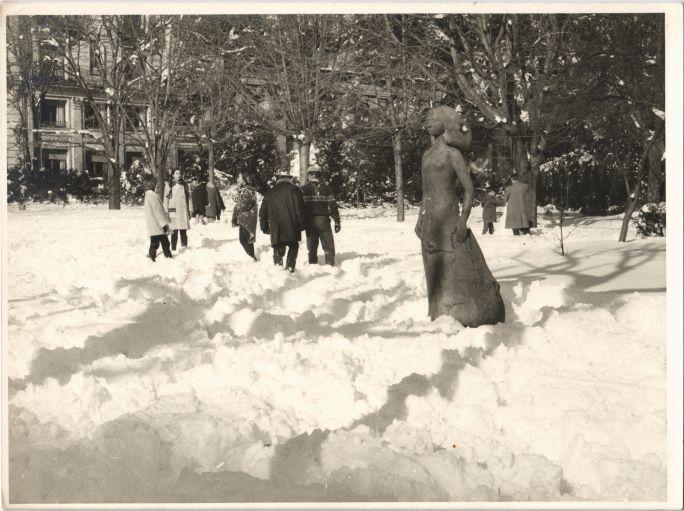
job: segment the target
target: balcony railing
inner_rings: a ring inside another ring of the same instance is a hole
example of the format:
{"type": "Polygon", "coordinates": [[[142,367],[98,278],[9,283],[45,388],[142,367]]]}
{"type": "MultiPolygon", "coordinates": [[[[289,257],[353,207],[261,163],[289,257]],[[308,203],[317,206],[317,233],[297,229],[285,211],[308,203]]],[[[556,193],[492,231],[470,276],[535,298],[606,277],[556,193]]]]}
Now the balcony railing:
{"type": "Polygon", "coordinates": [[[40,124],[42,128],[65,128],[66,126],[66,122],[64,121],[48,121],[42,120],[40,124]]]}

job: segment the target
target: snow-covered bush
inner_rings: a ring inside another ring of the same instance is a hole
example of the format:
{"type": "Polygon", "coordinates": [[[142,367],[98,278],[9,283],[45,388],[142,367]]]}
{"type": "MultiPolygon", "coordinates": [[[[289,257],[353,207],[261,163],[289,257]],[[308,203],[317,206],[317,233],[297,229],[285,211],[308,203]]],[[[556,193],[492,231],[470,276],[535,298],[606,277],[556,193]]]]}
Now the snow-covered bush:
{"type": "Polygon", "coordinates": [[[29,189],[25,178],[24,173],[20,167],[16,166],[8,169],[7,174],[7,199],[8,203],[17,202],[22,203],[29,198],[29,189]]]}
{"type": "Polygon", "coordinates": [[[127,171],[121,172],[121,190],[124,201],[128,203],[135,203],[140,201],[144,196],[144,180],[151,172],[138,160],[136,160],[127,171]]]}
{"type": "Polygon", "coordinates": [[[637,234],[641,237],[664,236],[666,228],[666,202],[659,203],[649,203],[642,206],[637,215],[631,220],[637,229],[637,234]]]}

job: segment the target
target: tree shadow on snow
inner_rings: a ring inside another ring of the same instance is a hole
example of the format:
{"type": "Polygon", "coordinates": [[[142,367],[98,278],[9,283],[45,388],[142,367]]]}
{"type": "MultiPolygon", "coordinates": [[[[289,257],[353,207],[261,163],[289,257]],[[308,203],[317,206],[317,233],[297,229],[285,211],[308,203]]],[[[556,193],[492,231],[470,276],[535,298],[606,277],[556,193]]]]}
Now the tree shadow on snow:
{"type": "MultiPolygon", "coordinates": [[[[512,257],[518,261],[516,265],[497,269],[495,277],[500,283],[539,280],[546,280],[550,277],[567,277],[571,284],[584,291],[604,285],[622,276],[629,271],[635,269],[653,259],[661,252],[665,251],[664,247],[647,250],[640,246],[636,246],[629,248],[621,248],[617,260],[611,259],[609,267],[607,262],[601,262],[591,265],[586,265],[587,256],[579,257],[569,254],[555,261],[537,264],[512,257]],[[527,268],[522,272],[510,272],[512,268],[519,269],[521,264],[527,268]],[[593,270],[602,270],[599,275],[593,275],[587,272],[593,270]]],[[[628,293],[638,291],[662,292],[667,289],[663,287],[640,288],[636,287],[613,289],[612,292],[628,293]]],[[[665,268],[663,264],[663,273],[665,268]]]]}
{"type": "MultiPolygon", "coordinates": [[[[521,324],[502,324],[498,327],[505,330],[496,336],[487,333],[486,348],[474,347],[468,347],[460,351],[456,349],[446,349],[442,351],[442,364],[438,372],[430,375],[424,375],[413,373],[388,388],[387,401],[377,410],[353,422],[348,429],[352,429],[359,425],[367,425],[377,436],[382,435],[394,420],[403,420],[407,417],[406,398],[410,395],[421,397],[426,396],[432,389],[436,389],[442,398],[451,401],[457,388],[459,372],[468,365],[475,367],[479,366],[480,361],[492,355],[495,349],[501,344],[511,347],[521,344],[526,326],[521,324]]],[[[505,402],[500,404],[505,407],[505,402]]]]}
{"type": "Polygon", "coordinates": [[[14,392],[21,390],[29,384],[40,384],[49,378],[56,378],[60,384],[64,384],[85,365],[110,356],[122,355],[130,359],[142,358],[150,349],[161,345],[183,342],[197,329],[197,323],[192,320],[202,314],[206,308],[203,302],[192,300],[177,286],[165,285],[156,276],[131,280],[121,279],[117,287],[132,286],[128,296],[148,300],[155,299],[143,313],[133,318],[130,322],[101,335],[94,335],[87,338],[82,347],[46,349],[40,349],[32,361],[29,375],[22,379],[10,380],[10,389],[14,392]]]}

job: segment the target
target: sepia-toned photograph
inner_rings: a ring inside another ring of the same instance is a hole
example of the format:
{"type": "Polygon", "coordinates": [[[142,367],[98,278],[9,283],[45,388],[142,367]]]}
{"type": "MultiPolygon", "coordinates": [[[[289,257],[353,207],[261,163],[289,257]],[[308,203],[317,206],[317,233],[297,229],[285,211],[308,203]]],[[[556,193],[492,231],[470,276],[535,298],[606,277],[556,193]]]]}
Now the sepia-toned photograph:
{"type": "Polygon", "coordinates": [[[508,6],[407,4],[337,12],[323,6],[249,12],[218,3],[212,9],[141,3],[137,8],[103,10],[35,3],[3,10],[3,256],[2,261],[3,507],[140,504],[297,506],[399,505],[484,508],[498,503],[681,508],[681,308],[682,282],[682,5],[584,6],[585,12],[538,4],[525,11],[508,6]],[[666,238],[666,198],[670,197],[673,228],[666,238]]]}

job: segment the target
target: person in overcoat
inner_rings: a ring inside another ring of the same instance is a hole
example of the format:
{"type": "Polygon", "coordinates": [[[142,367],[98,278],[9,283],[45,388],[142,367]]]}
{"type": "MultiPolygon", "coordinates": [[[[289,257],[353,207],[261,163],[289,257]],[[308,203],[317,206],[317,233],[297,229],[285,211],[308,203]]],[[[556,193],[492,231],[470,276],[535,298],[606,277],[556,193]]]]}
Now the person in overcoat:
{"type": "Polygon", "coordinates": [[[482,214],[483,228],[482,234],[490,233],[488,234],[493,234],[494,230],[494,223],[497,221],[496,216],[497,199],[494,190],[488,189],[483,202],[483,210],[482,214]]]}
{"type": "Polygon", "coordinates": [[[206,183],[203,179],[192,189],[192,209],[196,220],[205,223],[207,200],[208,202],[206,183]]]}
{"type": "Polygon", "coordinates": [[[168,188],[165,197],[165,205],[170,217],[170,227],[172,231],[171,242],[171,246],[172,250],[176,250],[179,234],[180,232],[181,246],[186,248],[188,245],[187,230],[190,229],[190,195],[188,187],[182,177],[182,173],[180,169],[176,169],[173,174],[173,181],[168,188]]]}
{"type": "Polygon", "coordinates": [[[211,221],[215,220],[220,220],[220,215],[225,206],[217,186],[211,181],[206,183],[207,200],[205,213],[207,218],[211,221]]]}
{"type": "Polygon", "coordinates": [[[270,234],[271,243],[273,250],[274,264],[283,265],[283,259],[287,249],[286,267],[290,272],[294,272],[302,232],[306,227],[305,207],[303,197],[299,188],[291,182],[291,177],[287,174],[277,174],[275,186],[266,192],[259,211],[260,229],[266,234],[270,234]]]}
{"type": "Polygon", "coordinates": [[[233,211],[232,226],[239,226],[239,240],[246,253],[256,261],[254,245],[256,238],[256,229],[258,213],[257,210],[256,177],[252,172],[241,172],[238,177],[238,188],[233,198],[235,206],[233,211]]]}
{"type": "Polygon", "coordinates": [[[172,256],[167,235],[169,231],[169,220],[159,195],[155,192],[156,183],[156,179],[150,175],[144,182],[145,191],[144,202],[144,210],[147,230],[150,237],[150,244],[148,253],[148,257],[155,262],[157,250],[161,244],[165,257],[171,258],[172,256]]]}
{"type": "Polygon", "coordinates": [[[520,182],[515,174],[511,178],[512,184],[505,189],[504,199],[506,204],[506,217],[505,228],[512,229],[514,235],[525,234],[530,234],[530,226],[532,225],[527,210],[526,199],[529,187],[526,183],[520,182]]]}

